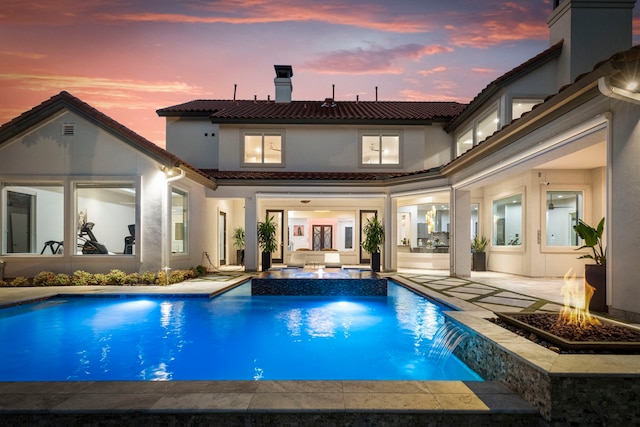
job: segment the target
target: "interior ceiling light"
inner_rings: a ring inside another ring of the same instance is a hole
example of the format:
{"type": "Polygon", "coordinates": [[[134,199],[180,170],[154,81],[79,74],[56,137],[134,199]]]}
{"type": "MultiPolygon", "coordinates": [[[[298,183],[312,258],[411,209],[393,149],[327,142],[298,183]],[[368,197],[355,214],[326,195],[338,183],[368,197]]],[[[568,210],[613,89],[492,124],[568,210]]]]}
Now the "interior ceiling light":
{"type": "Polygon", "coordinates": [[[627,83],[626,88],[627,90],[632,91],[638,88],[638,82],[636,81],[631,81],[627,83]]]}

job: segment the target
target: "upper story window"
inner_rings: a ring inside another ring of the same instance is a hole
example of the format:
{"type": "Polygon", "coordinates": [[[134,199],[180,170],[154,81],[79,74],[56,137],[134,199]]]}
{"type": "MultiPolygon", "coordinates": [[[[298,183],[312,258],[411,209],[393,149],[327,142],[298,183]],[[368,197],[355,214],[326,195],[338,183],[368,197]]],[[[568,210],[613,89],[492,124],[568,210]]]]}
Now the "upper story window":
{"type": "Polygon", "coordinates": [[[361,165],[400,165],[400,134],[366,133],[361,136],[361,165]]]}
{"type": "Polygon", "coordinates": [[[473,130],[469,128],[466,132],[459,136],[456,140],[456,156],[459,156],[468,150],[473,147],[473,130]]]}
{"type": "Polygon", "coordinates": [[[283,138],[281,132],[253,132],[244,134],[244,143],[243,147],[244,151],[243,158],[245,164],[283,164],[283,158],[282,154],[283,150],[283,138]]]}
{"type": "Polygon", "coordinates": [[[499,122],[498,113],[497,109],[494,109],[484,116],[477,122],[476,129],[476,144],[484,140],[489,137],[498,130],[498,126],[499,122]]]}
{"type": "Polygon", "coordinates": [[[463,133],[459,134],[456,138],[456,157],[459,156],[479,143],[489,137],[499,129],[500,122],[497,107],[494,107],[484,115],[473,121],[470,127],[466,128],[463,133]]]}
{"type": "Polygon", "coordinates": [[[534,99],[514,98],[512,101],[512,119],[520,118],[523,114],[532,110],[534,106],[542,102],[542,99],[534,99]]]}

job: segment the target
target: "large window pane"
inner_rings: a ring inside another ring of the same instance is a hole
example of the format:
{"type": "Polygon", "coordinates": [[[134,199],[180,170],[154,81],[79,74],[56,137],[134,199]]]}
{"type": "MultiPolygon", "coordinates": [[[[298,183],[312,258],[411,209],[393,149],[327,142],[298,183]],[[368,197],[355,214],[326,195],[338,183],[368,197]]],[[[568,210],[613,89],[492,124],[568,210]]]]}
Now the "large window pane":
{"type": "Polygon", "coordinates": [[[497,109],[492,111],[481,119],[477,124],[476,135],[476,143],[483,141],[494,133],[498,128],[499,121],[497,109]]]}
{"type": "Polygon", "coordinates": [[[523,114],[532,110],[534,106],[542,102],[542,99],[518,99],[514,98],[512,102],[512,119],[520,118],[523,114]]]}
{"type": "Polygon", "coordinates": [[[362,135],[362,164],[400,164],[400,139],[399,135],[362,135]]]}
{"type": "Polygon", "coordinates": [[[409,252],[418,253],[448,253],[450,238],[450,214],[449,203],[445,202],[434,202],[429,203],[407,204],[398,208],[397,215],[397,234],[398,238],[397,245],[401,247],[401,250],[409,249],[409,252]]]}
{"type": "Polygon", "coordinates": [[[580,246],[579,238],[572,227],[577,224],[578,220],[583,218],[583,195],[582,191],[546,191],[546,246],[580,246]]]}
{"type": "Polygon", "coordinates": [[[172,189],[172,196],[171,217],[172,225],[171,229],[172,235],[172,253],[187,253],[188,247],[188,194],[176,189],[172,189]]]}
{"type": "Polygon", "coordinates": [[[264,135],[264,163],[281,163],[281,150],[282,152],[281,136],[279,135],[264,135]]]}
{"type": "Polygon", "coordinates": [[[271,163],[279,164],[282,163],[282,151],[283,147],[282,140],[282,135],[275,133],[273,134],[259,133],[253,134],[244,134],[244,163],[256,163],[260,164],[271,163]]]}
{"type": "Polygon", "coordinates": [[[399,164],[399,136],[382,136],[381,139],[382,150],[381,163],[384,164],[399,164]]]}
{"type": "Polygon", "coordinates": [[[477,236],[479,235],[479,203],[471,203],[471,238],[472,240],[477,236]]]}
{"type": "Polygon", "coordinates": [[[493,201],[493,232],[492,241],[494,246],[517,246],[522,245],[522,194],[518,194],[493,201]]]}
{"type": "Polygon", "coordinates": [[[262,163],[262,135],[245,135],[244,152],[244,163],[262,163]]]}
{"type": "Polygon", "coordinates": [[[362,137],[362,164],[375,164],[379,163],[379,136],[368,136],[366,135],[362,137]]]}
{"type": "Polygon", "coordinates": [[[94,255],[132,254],[132,238],[135,234],[136,204],[136,190],[134,184],[103,184],[89,183],[89,184],[76,184],[76,202],[77,234],[78,238],[77,247],[77,254],[94,255]]]}
{"type": "Polygon", "coordinates": [[[4,202],[4,208],[2,252],[6,254],[18,253],[31,254],[61,254],[64,248],[63,239],[64,219],[64,193],[62,185],[34,184],[23,184],[17,185],[5,184],[3,190],[2,195],[4,202]]]}
{"type": "Polygon", "coordinates": [[[473,136],[472,129],[469,129],[468,131],[458,137],[456,141],[456,155],[458,156],[462,154],[468,150],[473,147],[473,136]]]}

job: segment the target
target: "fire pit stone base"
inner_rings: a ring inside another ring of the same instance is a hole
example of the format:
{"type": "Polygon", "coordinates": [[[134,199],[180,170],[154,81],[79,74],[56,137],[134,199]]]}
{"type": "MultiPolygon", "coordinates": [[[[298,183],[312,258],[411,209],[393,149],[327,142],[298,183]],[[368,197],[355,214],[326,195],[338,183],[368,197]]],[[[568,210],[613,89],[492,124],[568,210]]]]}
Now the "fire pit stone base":
{"type": "Polygon", "coordinates": [[[548,425],[634,425],[640,418],[640,363],[640,357],[632,355],[558,354],[492,323],[476,314],[461,312],[448,312],[449,318],[471,335],[454,350],[456,355],[486,380],[502,382],[538,409],[548,425]]]}

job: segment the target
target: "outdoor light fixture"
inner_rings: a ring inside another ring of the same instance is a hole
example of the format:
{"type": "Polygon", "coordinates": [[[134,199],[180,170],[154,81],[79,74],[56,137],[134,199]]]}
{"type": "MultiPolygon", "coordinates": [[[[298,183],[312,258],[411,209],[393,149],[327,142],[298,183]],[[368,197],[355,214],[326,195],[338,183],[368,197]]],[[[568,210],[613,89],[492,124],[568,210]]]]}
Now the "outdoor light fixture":
{"type": "Polygon", "coordinates": [[[162,166],[161,170],[169,177],[177,175],[180,173],[180,169],[176,167],[174,167],[162,166]]]}
{"type": "Polygon", "coordinates": [[[598,88],[602,94],[608,97],[633,103],[640,104],[640,93],[633,90],[638,88],[638,83],[632,80],[627,83],[622,87],[616,86],[610,78],[605,76],[600,78],[598,81],[598,88]]]}
{"type": "Polygon", "coordinates": [[[162,172],[164,172],[167,177],[168,182],[180,179],[185,176],[185,171],[181,169],[178,165],[171,167],[164,165],[161,168],[162,172]]]}

